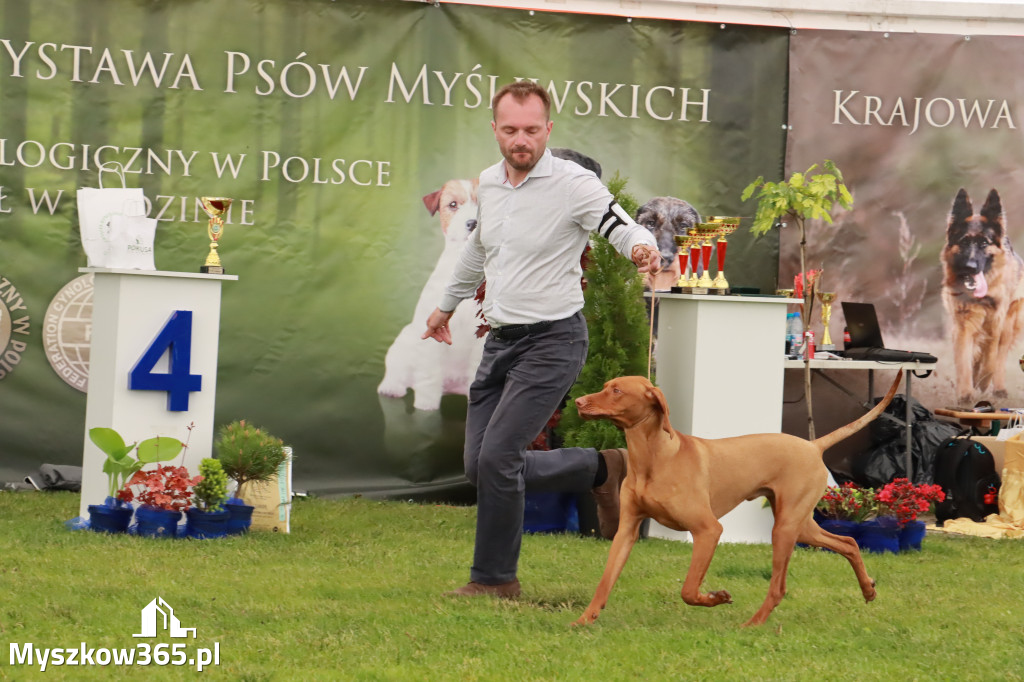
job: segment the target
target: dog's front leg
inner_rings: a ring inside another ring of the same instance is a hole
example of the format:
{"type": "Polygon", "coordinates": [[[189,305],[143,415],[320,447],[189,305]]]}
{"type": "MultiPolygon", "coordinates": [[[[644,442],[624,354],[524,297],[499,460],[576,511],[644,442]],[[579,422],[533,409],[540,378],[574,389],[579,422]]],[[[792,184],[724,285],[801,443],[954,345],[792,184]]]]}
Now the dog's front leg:
{"type": "Polygon", "coordinates": [[[724,590],[701,594],[700,588],[712,559],[723,529],[717,519],[710,519],[700,530],[690,529],[693,540],[692,559],[681,592],[681,596],[684,602],[689,605],[711,607],[726,603],[732,603],[731,595],[724,590]]]}
{"type": "Polygon", "coordinates": [[[613,540],[605,570],[590,604],[578,620],[573,623],[574,626],[588,625],[596,621],[607,602],[611,591],[620,574],[639,535],[640,525],[643,519],[639,514],[635,504],[626,504],[626,499],[621,499],[619,525],[613,540]]]}
{"type": "Polygon", "coordinates": [[[960,404],[967,404],[974,390],[974,337],[962,332],[960,327],[968,323],[968,318],[962,315],[962,319],[956,320],[954,324],[954,364],[955,370],[957,399],[960,404]]]}

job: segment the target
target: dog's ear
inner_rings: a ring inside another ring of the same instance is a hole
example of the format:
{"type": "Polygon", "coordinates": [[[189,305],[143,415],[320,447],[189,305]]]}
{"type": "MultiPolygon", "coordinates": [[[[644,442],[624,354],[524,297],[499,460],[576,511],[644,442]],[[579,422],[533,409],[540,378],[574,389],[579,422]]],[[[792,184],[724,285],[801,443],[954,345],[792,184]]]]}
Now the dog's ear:
{"type": "Polygon", "coordinates": [[[1003,228],[1003,211],[1000,198],[997,190],[992,189],[988,195],[982,208],[980,214],[985,220],[988,227],[998,231],[999,235],[1002,236],[1003,228]]]}
{"type": "Polygon", "coordinates": [[[661,428],[671,435],[673,432],[669,419],[669,409],[663,392],[657,387],[652,386],[648,391],[648,396],[651,400],[652,404],[661,414],[661,428]]]}
{"type": "Polygon", "coordinates": [[[973,207],[969,196],[964,188],[960,188],[954,200],[949,218],[949,228],[947,232],[947,240],[950,245],[955,245],[967,230],[969,222],[973,215],[973,207]]]}
{"type": "Polygon", "coordinates": [[[440,201],[442,190],[438,190],[426,195],[422,199],[424,204],[429,212],[432,216],[436,214],[440,207],[440,201]]]}

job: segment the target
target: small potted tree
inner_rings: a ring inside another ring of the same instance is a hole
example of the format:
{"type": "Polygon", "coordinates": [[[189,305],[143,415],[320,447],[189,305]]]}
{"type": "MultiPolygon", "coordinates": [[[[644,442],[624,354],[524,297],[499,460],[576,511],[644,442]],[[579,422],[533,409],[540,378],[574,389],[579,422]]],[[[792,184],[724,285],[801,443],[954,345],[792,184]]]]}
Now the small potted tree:
{"type": "MultiPolygon", "coordinates": [[[[802,173],[796,171],[788,181],[768,182],[761,175],[745,188],[741,196],[743,202],[755,197],[758,202],[751,230],[757,236],[765,234],[777,225],[786,226],[790,221],[798,227],[799,233],[800,273],[807,273],[806,256],[806,221],[819,219],[828,223],[832,223],[831,212],[837,203],[846,210],[852,206],[853,198],[845,184],[839,168],[829,159],[822,163],[823,170],[815,172],[819,165],[815,164],[802,173]]],[[[805,359],[805,392],[808,414],[808,430],[810,440],[815,438],[811,393],[810,357],[805,359]]],[[[810,324],[810,312],[813,306],[814,286],[803,286],[803,335],[805,336],[810,324]]]]}
{"type": "Polygon", "coordinates": [[[218,460],[211,458],[204,458],[199,465],[199,474],[201,479],[193,488],[194,505],[186,510],[186,536],[200,539],[224,537],[227,533],[230,514],[224,503],[228,500],[227,482],[228,478],[218,460]]]}
{"type": "Polygon", "coordinates": [[[253,507],[244,503],[244,496],[249,493],[251,486],[271,480],[287,457],[282,440],[242,419],[221,427],[214,442],[214,453],[227,476],[236,482],[235,496],[227,501],[226,506],[230,510],[229,533],[245,532],[250,526],[253,507]]]}

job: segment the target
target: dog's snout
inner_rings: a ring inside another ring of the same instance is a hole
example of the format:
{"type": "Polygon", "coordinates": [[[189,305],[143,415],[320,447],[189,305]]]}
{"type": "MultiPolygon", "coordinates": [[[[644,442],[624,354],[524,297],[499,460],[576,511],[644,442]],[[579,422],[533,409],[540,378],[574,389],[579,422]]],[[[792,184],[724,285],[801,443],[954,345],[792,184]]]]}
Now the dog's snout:
{"type": "Polygon", "coordinates": [[[467,233],[474,231],[477,227],[478,224],[476,218],[470,219],[466,221],[466,225],[467,233]]]}

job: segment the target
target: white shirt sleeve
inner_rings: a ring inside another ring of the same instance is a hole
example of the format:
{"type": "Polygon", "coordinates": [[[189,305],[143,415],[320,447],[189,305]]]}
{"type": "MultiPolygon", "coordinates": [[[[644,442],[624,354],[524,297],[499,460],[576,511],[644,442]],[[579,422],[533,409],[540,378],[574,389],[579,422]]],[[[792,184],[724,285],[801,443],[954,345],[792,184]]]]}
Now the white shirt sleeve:
{"type": "Polygon", "coordinates": [[[479,228],[471,232],[459,255],[455,268],[438,306],[440,310],[448,312],[454,311],[460,302],[475,295],[477,289],[484,278],[484,272],[485,252],[480,239],[481,230],[479,228]]]}
{"type": "Polygon", "coordinates": [[[580,210],[577,217],[581,225],[607,239],[620,254],[630,260],[634,246],[642,244],[657,248],[657,243],[652,233],[635,222],[631,216],[615,201],[613,196],[603,184],[594,176],[580,176],[574,191],[580,198],[577,204],[580,210]]]}

